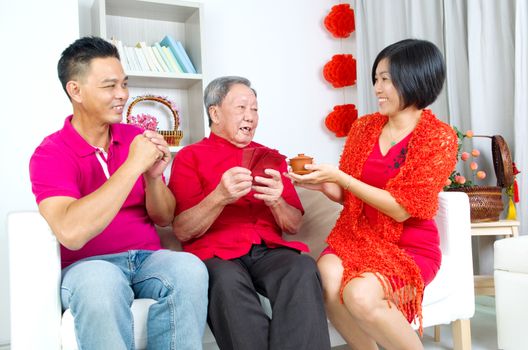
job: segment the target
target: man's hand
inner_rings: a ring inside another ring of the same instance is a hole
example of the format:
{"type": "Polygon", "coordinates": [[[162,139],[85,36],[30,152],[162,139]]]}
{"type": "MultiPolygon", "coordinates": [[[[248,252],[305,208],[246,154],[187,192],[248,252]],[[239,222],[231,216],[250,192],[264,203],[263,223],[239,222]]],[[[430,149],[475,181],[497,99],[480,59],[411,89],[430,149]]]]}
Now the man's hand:
{"type": "Polygon", "coordinates": [[[163,136],[153,131],[146,130],[143,135],[147,138],[154,144],[157,146],[158,150],[162,152],[158,157],[158,160],[148,170],[146,174],[152,178],[156,178],[162,175],[163,171],[165,170],[169,163],[171,159],[171,154],[167,143],[163,136]]]}
{"type": "Polygon", "coordinates": [[[222,176],[220,183],[217,186],[215,190],[222,198],[222,204],[227,205],[236,201],[250,192],[253,178],[252,178],[250,170],[242,167],[233,167],[225,172],[222,176]]]}
{"type": "Polygon", "coordinates": [[[280,174],[277,170],[271,169],[265,169],[264,173],[271,176],[271,178],[261,177],[259,176],[255,177],[255,181],[259,184],[262,184],[262,186],[253,186],[253,189],[257,192],[254,196],[255,198],[263,200],[267,206],[274,206],[279,200],[282,194],[283,190],[283,186],[282,179],[280,174]]]}
{"type": "Polygon", "coordinates": [[[140,173],[144,173],[148,171],[148,175],[154,178],[160,176],[170,160],[170,152],[166,143],[162,136],[152,131],[145,131],[144,133],[135,137],[130,146],[127,161],[139,169],[140,173]]]}

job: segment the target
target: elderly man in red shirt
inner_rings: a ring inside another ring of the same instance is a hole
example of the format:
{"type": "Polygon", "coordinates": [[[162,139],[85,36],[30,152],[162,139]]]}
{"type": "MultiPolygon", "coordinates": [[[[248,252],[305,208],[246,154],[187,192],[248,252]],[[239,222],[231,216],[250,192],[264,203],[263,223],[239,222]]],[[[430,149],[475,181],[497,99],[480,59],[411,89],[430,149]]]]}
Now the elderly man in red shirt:
{"type": "Polygon", "coordinates": [[[319,274],[312,258],[299,252],[308,250],[304,243],[283,241],[282,232],[294,234],[298,231],[302,218],[303,208],[291,182],[281,174],[288,170],[284,158],[278,152],[252,141],[259,121],[256,93],[247,79],[239,77],[222,77],[212,81],[206,88],[204,100],[211,130],[210,136],[195,144],[183,148],[174,159],[169,187],[175,195],[177,205],[173,228],[174,234],[182,243],[184,250],[195,254],[205,262],[209,272],[209,324],[221,349],[250,349],[254,350],[283,349],[330,349],[330,345],[319,274]],[[269,298],[272,308],[272,320],[268,318],[260,304],[257,292],[269,298]]]}

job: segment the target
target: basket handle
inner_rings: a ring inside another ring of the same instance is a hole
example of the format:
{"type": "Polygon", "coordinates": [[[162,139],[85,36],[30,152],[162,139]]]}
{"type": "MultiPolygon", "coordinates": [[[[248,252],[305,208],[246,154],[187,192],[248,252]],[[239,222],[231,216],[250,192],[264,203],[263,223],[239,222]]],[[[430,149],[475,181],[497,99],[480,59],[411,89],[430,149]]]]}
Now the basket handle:
{"type": "Polygon", "coordinates": [[[174,121],[174,131],[178,130],[179,124],[179,119],[177,111],[174,109],[169,101],[161,97],[147,95],[149,96],[139,96],[134,99],[130,104],[127,110],[127,120],[131,113],[134,106],[138,103],[144,101],[152,101],[160,103],[164,105],[171,111],[174,121]]]}

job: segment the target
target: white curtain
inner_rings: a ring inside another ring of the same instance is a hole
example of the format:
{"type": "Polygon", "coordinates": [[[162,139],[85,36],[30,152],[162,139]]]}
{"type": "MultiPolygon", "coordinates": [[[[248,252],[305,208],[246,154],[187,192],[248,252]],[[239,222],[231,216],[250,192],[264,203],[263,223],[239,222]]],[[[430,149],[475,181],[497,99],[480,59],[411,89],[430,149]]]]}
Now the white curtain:
{"type": "MultiPolygon", "coordinates": [[[[471,108],[470,119],[471,128],[478,134],[491,135],[502,135],[512,149],[513,147],[513,91],[514,48],[514,0],[504,1],[468,0],[468,44],[470,95],[470,104],[471,108]]],[[[490,139],[473,139],[474,146],[482,151],[490,148],[490,139]]],[[[483,152],[483,159],[479,163],[488,169],[492,169],[491,156],[489,152],[483,152]]],[[[490,184],[494,184],[496,180],[493,171],[487,171],[490,184]]]]}
{"type": "MultiPolygon", "coordinates": [[[[357,87],[358,99],[357,104],[359,115],[371,113],[377,110],[377,103],[373,90],[371,76],[372,64],[377,54],[386,46],[397,41],[408,38],[424,39],[433,42],[442,50],[444,46],[443,39],[443,18],[442,3],[434,0],[356,0],[353,6],[355,10],[357,51],[357,87]]],[[[444,89],[432,108],[440,119],[447,121],[447,97],[444,89]]]]}
{"type": "MultiPolygon", "coordinates": [[[[501,1],[473,0],[462,1],[456,0],[354,0],[353,4],[356,16],[357,62],[358,66],[357,103],[360,115],[377,110],[370,77],[371,66],[378,52],[387,45],[405,38],[415,38],[428,40],[436,44],[445,55],[447,72],[446,84],[442,94],[431,108],[438,118],[458,127],[462,130],[472,129],[476,134],[493,135],[502,135],[509,145],[518,168],[523,172],[517,176],[521,191],[521,203],[517,206],[518,218],[521,222],[521,233],[528,234],[528,188],[528,154],[527,150],[528,115],[528,5],[526,0],[505,0],[501,1]]],[[[491,159],[491,147],[489,139],[474,139],[474,146],[482,151],[481,164],[490,175],[488,179],[490,185],[494,185],[495,179],[491,159]]]]}
{"type": "Polygon", "coordinates": [[[448,122],[453,125],[457,126],[460,130],[467,130],[471,129],[470,119],[466,116],[470,116],[469,91],[469,74],[467,22],[467,3],[464,1],[454,1],[443,1],[443,10],[445,14],[444,27],[446,69],[447,75],[445,88],[447,95],[448,122]]]}
{"type": "Polygon", "coordinates": [[[521,221],[521,233],[528,234],[528,146],[527,142],[528,128],[528,2],[525,0],[516,0],[515,13],[515,34],[514,95],[514,148],[515,152],[514,158],[518,167],[522,172],[516,177],[520,187],[520,202],[517,208],[518,219],[521,221]]]}

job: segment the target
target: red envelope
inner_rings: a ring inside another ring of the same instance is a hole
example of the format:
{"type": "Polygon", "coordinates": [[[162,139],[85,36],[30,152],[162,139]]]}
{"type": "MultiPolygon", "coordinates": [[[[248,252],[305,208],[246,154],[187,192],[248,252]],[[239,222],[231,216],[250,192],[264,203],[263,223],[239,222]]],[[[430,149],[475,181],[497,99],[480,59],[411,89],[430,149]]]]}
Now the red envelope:
{"type": "Polygon", "coordinates": [[[241,166],[245,168],[250,169],[250,168],[255,151],[256,148],[246,148],[242,150],[242,157],[241,166]]]}
{"type": "Polygon", "coordinates": [[[253,148],[249,148],[243,149],[242,155],[241,166],[251,170],[253,178],[254,176],[270,177],[264,173],[264,170],[270,168],[279,171],[283,161],[285,161],[286,157],[282,155],[277,151],[268,149],[264,147],[257,147],[253,148]]]}
{"type": "Polygon", "coordinates": [[[274,169],[280,171],[281,164],[285,161],[286,157],[282,155],[278,152],[274,150],[268,150],[265,154],[253,164],[251,169],[253,177],[257,176],[268,177],[270,176],[266,174],[264,172],[265,169],[274,169]]]}
{"type": "Polygon", "coordinates": [[[256,147],[252,148],[249,148],[243,149],[241,166],[246,168],[252,170],[256,164],[260,161],[265,154],[269,152],[269,150],[263,147],[256,147]]]}

